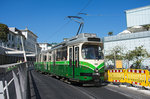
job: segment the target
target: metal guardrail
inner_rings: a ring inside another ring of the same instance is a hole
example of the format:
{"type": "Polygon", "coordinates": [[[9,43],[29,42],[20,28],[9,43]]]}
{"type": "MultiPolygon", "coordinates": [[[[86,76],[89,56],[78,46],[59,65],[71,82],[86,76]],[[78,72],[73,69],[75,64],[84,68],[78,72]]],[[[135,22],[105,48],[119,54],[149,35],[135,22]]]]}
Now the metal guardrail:
{"type": "Polygon", "coordinates": [[[16,63],[12,64],[0,65],[0,99],[26,99],[27,95],[27,70],[28,64],[25,62],[21,63],[16,63]]]}
{"type": "Polygon", "coordinates": [[[108,70],[108,81],[110,82],[114,82],[127,83],[131,84],[136,85],[147,87],[149,86],[150,88],[150,72],[148,70],[138,69],[111,69],[113,70],[108,70]]]}

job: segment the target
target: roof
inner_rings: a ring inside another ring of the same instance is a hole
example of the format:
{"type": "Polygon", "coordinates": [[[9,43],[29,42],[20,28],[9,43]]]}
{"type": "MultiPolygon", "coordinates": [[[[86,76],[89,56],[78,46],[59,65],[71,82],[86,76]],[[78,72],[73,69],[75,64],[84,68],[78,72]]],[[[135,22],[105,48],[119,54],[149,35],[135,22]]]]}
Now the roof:
{"type": "Polygon", "coordinates": [[[95,42],[93,43],[102,43],[101,39],[97,37],[97,35],[93,33],[81,33],[79,34],[74,37],[70,38],[65,41],[62,42],[52,47],[52,51],[53,49],[57,49],[57,48],[66,46],[75,44],[83,42],[82,43],[88,42],[91,43],[95,42]]]}
{"type": "Polygon", "coordinates": [[[26,29],[25,30],[21,30],[19,31],[25,32],[29,32],[33,34],[34,36],[38,38],[38,36],[31,31],[26,29]]]}
{"type": "Polygon", "coordinates": [[[128,30],[125,30],[121,32],[117,35],[125,34],[129,34],[132,33],[128,30]]]}
{"type": "Polygon", "coordinates": [[[150,9],[150,5],[142,7],[132,9],[126,10],[125,11],[126,13],[131,12],[137,11],[145,9],[150,9]]]}
{"type": "Polygon", "coordinates": [[[11,33],[15,35],[18,35],[12,31],[9,30],[9,33],[11,33]]]}
{"type": "Polygon", "coordinates": [[[18,35],[18,34],[25,38],[25,37],[21,32],[20,30],[15,27],[9,27],[9,32],[14,33],[12,34],[18,35]]]}
{"type": "Polygon", "coordinates": [[[46,44],[50,46],[53,44],[45,43],[38,43],[39,45],[42,44],[46,44]]]}

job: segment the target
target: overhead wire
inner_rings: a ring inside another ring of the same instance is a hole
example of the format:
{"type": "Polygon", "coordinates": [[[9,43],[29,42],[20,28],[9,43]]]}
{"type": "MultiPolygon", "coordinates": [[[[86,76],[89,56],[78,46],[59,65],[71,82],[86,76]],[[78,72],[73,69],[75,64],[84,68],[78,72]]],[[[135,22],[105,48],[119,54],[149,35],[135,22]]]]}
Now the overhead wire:
{"type": "Polygon", "coordinates": [[[78,13],[80,13],[88,7],[92,0],[89,0],[87,3],[78,13]]]}
{"type": "MultiPolygon", "coordinates": [[[[54,34],[51,38],[51,39],[56,35],[60,32],[58,31],[60,31],[72,21],[70,19],[69,21],[60,27],[57,31],[52,34],[54,34]]],[[[89,4],[90,4],[92,0],[88,0],[87,4],[75,15],[77,15],[87,8],[89,4]]],[[[83,27],[82,28],[83,30],[83,27]]]]}
{"type": "Polygon", "coordinates": [[[68,22],[63,25],[55,32],[54,32],[52,37],[51,38],[51,39],[55,37],[55,34],[56,36],[58,32],[59,34],[59,30],[60,31],[72,21],[70,19],[68,22]]]}
{"type": "MultiPolygon", "coordinates": [[[[88,0],[87,4],[77,13],[78,15],[82,14],[85,15],[89,15],[87,13],[83,13],[83,12],[89,5],[92,1],[93,0],[88,0]]],[[[81,27],[80,34],[83,30],[84,24],[82,21],[82,25],[81,27]]]]}

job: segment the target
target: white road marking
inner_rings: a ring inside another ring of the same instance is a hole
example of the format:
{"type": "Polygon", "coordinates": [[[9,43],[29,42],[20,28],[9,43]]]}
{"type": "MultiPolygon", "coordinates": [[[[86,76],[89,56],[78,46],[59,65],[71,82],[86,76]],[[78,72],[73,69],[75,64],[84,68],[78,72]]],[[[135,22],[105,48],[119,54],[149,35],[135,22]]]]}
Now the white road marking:
{"type": "Polygon", "coordinates": [[[113,89],[108,88],[104,87],[109,90],[123,95],[132,99],[137,99],[137,97],[134,97],[127,94],[123,93],[119,91],[117,91],[113,89]]]}

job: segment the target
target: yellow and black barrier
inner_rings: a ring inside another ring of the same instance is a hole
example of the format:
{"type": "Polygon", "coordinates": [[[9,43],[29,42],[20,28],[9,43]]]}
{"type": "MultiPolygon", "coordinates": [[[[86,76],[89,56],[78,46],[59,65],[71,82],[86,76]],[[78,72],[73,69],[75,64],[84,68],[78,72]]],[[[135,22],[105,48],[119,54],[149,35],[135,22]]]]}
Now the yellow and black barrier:
{"type": "Polygon", "coordinates": [[[150,88],[150,72],[148,70],[138,69],[111,69],[113,70],[108,70],[108,80],[109,82],[113,82],[128,83],[142,86],[149,86],[150,88]]]}
{"type": "Polygon", "coordinates": [[[149,81],[148,85],[150,88],[150,72],[149,72],[148,83],[149,81]]]}

